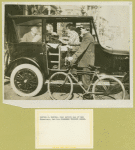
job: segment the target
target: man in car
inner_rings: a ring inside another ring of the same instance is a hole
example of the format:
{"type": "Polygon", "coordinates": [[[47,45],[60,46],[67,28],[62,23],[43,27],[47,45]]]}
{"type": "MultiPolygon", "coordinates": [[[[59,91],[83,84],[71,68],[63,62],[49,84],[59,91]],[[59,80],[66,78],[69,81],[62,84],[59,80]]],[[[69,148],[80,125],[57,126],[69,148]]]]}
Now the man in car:
{"type": "Polygon", "coordinates": [[[66,40],[64,36],[64,38],[61,37],[59,40],[64,44],[73,45],[79,45],[80,44],[79,37],[78,33],[75,31],[76,29],[74,25],[72,24],[67,24],[66,27],[66,31],[68,35],[68,37],[66,40]]]}
{"type": "MultiPolygon", "coordinates": [[[[73,56],[68,58],[68,62],[69,60],[71,65],[72,65],[76,62],[78,62],[78,66],[81,67],[89,67],[87,66],[92,65],[93,67],[95,60],[95,52],[94,43],[94,39],[93,37],[87,29],[83,26],[82,26],[80,30],[81,30],[81,34],[83,35],[81,44],[78,50],[77,50],[73,56]]],[[[83,75],[82,77],[82,81],[85,89],[87,89],[90,82],[90,76],[88,75],[83,75]]],[[[91,71],[87,68],[83,68],[83,70],[87,71],[91,71]]]]}
{"type": "Polygon", "coordinates": [[[25,34],[24,35],[21,41],[24,42],[33,42],[34,37],[37,35],[38,31],[38,27],[34,26],[32,28],[31,26],[31,31],[25,34]]]}
{"type": "Polygon", "coordinates": [[[37,28],[38,30],[33,39],[32,42],[42,42],[42,27],[41,26],[37,28]]]}

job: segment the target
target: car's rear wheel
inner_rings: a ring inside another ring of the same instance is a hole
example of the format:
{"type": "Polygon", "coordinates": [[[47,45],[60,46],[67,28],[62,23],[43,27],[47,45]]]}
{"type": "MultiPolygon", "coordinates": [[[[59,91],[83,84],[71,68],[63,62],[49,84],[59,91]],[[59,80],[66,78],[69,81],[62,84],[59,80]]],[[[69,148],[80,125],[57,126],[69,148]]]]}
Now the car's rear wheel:
{"type": "Polygon", "coordinates": [[[16,94],[20,95],[21,96],[34,96],[38,94],[41,90],[43,86],[43,76],[41,72],[38,68],[33,65],[29,64],[22,64],[14,68],[14,70],[12,71],[10,80],[11,86],[16,94]]]}

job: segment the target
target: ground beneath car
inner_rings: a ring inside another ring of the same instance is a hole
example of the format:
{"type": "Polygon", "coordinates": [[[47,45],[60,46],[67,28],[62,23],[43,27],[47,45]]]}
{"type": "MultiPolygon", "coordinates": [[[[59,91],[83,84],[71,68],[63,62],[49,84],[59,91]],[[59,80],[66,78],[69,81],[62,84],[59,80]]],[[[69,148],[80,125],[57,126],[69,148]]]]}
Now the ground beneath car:
{"type": "MultiPolygon", "coordinates": [[[[21,97],[16,94],[12,89],[10,85],[10,83],[9,79],[5,79],[4,82],[4,99],[7,100],[51,100],[51,99],[47,90],[47,84],[45,84],[42,90],[37,96],[33,97],[21,97]]],[[[76,86],[74,86],[74,93],[72,99],[73,100],[83,100],[82,96],[81,95],[81,91],[80,87],[76,86]],[[79,91],[79,94],[76,93],[79,91]]],[[[126,91],[126,95],[125,99],[130,99],[129,95],[126,91]]],[[[119,95],[118,96],[119,98],[119,95]]]]}

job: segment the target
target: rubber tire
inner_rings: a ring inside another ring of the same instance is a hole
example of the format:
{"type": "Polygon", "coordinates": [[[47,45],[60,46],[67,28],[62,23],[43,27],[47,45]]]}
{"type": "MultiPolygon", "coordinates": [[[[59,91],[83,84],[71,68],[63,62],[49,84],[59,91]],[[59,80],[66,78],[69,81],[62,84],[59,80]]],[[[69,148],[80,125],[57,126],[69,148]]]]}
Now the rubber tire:
{"type": "MultiPolygon", "coordinates": [[[[92,89],[92,93],[96,92],[95,91],[96,86],[99,81],[103,79],[107,79],[105,78],[109,79],[108,78],[112,79],[116,81],[120,84],[122,88],[124,93],[123,94],[123,100],[125,97],[125,90],[124,86],[120,80],[112,76],[105,76],[101,77],[101,78],[96,80],[94,84],[92,89]]],[[[91,94],[93,95],[93,99],[95,100],[95,94],[91,94]]]]}
{"type": "Polygon", "coordinates": [[[9,64],[10,57],[9,56],[9,52],[7,50],[4,55],[4,66],[6,69],[9,64]]]}
{"type": "MultiPolygon", "coordinates": [[[[63,72],[57,72],[53,74],[50,78],[48,84],[48,91],[51,98],[51,99],[55,100],[57,99],[54,99],[54,98],[51,93],[50,88],[50,81],[55,75],[60,74],[67,76],[67,74],[63,72]]],[[[71,90],[67,98],[65,99],[62,100],[68,100],[72,97],[73,87],[73,83],[69,75],[68,74],[68,78],[70,82],[71,88],[71,90]]]]}
{"type": "Polygon", "coordinates": [[[22,64],[18,66],[14,68],[14,69],[11,74],[10,80],[11,86],[15,93],[21,96],[30,97],[37,95],[41,90],[43,86],[43,80],[44,82],[43,77],[43,76],[41,72],[38,68],[33,65],[29,64],[22,64]],[[22,69],[26,69],[25,68],[32,70],[37,76],[38,80],[38,85],[36,89],[31,93],[25,93],[17,89],[14,83],[14,78],[17,72],[22,69]]]}

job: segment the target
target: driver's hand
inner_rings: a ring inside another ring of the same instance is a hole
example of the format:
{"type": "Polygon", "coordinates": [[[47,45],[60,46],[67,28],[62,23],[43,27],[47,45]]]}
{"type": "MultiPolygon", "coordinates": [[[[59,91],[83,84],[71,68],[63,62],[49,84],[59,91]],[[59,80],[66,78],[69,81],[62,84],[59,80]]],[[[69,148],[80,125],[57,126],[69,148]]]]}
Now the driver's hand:
{"type": "Polygon", "coordinates": [[[70,62],[73,60],[73,57],[67,57],[66,60],[70,62]]]}

